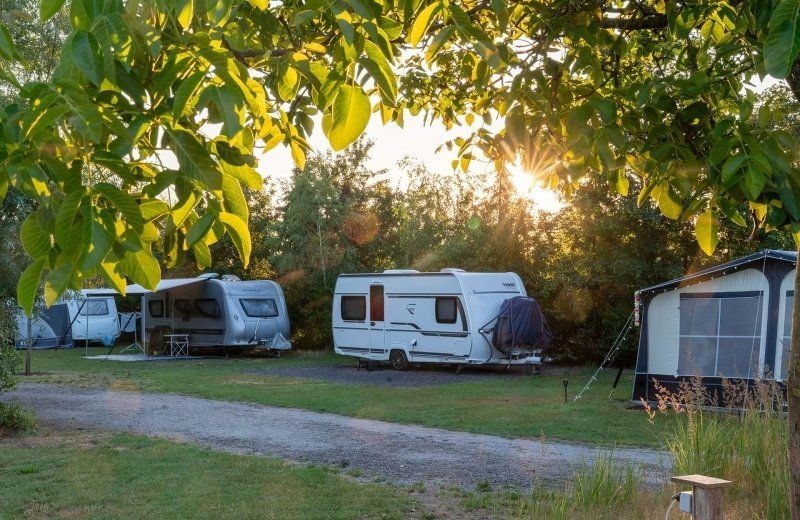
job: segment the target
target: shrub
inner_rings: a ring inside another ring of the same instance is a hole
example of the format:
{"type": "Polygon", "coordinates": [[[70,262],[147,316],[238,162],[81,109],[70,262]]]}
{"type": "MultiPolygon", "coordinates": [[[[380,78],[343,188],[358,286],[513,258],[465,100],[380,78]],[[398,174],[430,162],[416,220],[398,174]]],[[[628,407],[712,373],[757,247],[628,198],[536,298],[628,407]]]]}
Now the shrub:
{"type": "Polygon", "coordinates": [[[0,403],[0,430],[5,429],[15,432],[22,432],[31,430],[36,427],[35,419],[32,413],[23,408],[21,404],[15,401],[7,404],[0,403]]]}
{"type": "Polygon", "coordinates": [[[0,394],[15,387],[16,381],[14,375],[22,359],[18,352],[12,348],[0,346],[0,394]]]}

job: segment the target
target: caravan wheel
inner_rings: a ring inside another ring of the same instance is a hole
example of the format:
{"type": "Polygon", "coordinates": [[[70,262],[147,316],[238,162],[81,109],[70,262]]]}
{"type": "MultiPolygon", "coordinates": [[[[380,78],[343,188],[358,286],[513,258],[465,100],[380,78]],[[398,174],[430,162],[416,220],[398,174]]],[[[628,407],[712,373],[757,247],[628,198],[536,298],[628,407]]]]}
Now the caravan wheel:
{"type": "Polygon", "coordinates": [[[396,349],[391,351],[390,356],[390,363],[393,369],[400,371],[405,371],[410,368],[410,364],[406,355],[403,350],[396,349]]]}

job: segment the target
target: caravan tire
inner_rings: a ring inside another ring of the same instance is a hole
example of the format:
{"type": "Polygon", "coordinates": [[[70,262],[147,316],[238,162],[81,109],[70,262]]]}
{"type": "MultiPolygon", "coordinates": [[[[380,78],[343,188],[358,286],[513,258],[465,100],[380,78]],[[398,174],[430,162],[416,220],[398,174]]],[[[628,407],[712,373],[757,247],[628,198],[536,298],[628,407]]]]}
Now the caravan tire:
{"type": "Polygon", "coordinates": [[[393,369],[399,371],[405,371],[410,368],[410,364],[406,355],[403,350],[395,349],[390,352],[390,363],[393,369]]]}

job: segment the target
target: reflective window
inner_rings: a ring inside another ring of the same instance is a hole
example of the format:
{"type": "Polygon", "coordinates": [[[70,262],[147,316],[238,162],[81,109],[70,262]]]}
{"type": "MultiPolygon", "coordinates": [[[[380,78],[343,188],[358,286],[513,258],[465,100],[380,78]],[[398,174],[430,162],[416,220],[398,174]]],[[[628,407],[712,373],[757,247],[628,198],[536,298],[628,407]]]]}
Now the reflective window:
{"type": "Polygon", "coordinates": [[[150,316],[155,317],[163,317],[164,305],[164,300],[148,300],[148,309],[150,316]]]}
{"type": "MultiPolygon", "coordinates": [[[[80,311],[80,315],[84,316],[88,316],[109,315],[108,301],[104,299],[86,299],[80,311]]],[[[79,307],[82,305],[79,302],[79,307]]]]}
{"type": "Polygon", "coordinates": [[[343,321],[364,321],[366,317],[366,298],[363,296],[342,296],[341,301],[341,316],[343,321]]]}
{"type": "Polygon", "coordinates": [[[437,323],[452,324],[456,323],[457,319],[457,299],[454,297],[437,297],[435,303],[436,319],[437,323]]]}
{"type": "MultiPolygon", "coordinates": [[[[194,307],[197,315],[209,318],[219,318],[219,306],[217,300],[212,298],[202,298],[194,301],[194,307]]],[[[277,309],[275,309],[275,316],[277,316],[277,309]]],[[[271,300],[269,301],[273,301],[273,306],[275,301],[271,300]]]]}
{"type": "Polygon", "coordinates": [[[370,286],[370,321],[380,322],[384,321],[384,287],[381,285],[370,286]]]}
{"type": "Polygon", "coordinates": [[[278,316],[278,312],[277,305],[274,299],[241,299],[239,300],[246,315],[250,317],[266,318],[278,316]]]}

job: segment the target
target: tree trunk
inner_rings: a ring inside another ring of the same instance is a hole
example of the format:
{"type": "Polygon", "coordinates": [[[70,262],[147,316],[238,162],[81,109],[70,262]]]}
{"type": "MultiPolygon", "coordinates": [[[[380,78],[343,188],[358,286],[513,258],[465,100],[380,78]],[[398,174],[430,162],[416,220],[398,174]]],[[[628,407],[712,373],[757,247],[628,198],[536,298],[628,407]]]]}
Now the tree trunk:
{"type": "MultiPolygon", "coordinates": [[[[798,298],[800,294],[800,274],[796,270],[795,289],[795,301],[793,309],[791,345],[787,367],[788,371],[787,392],[789,439],[790,492],[791,520],[800,520],[800,302],[798,298]]],[[[800,243],[797,250],[800,258],[800,243]]]]}
{"type": "Polygon", "coordinates": [[[32,341],[33,343],[32,334],[32,316],[29,316],[27,322],[27,345],[25,361],[25,375],[30,377],[31,373],[31,363],[32,341]]]}

